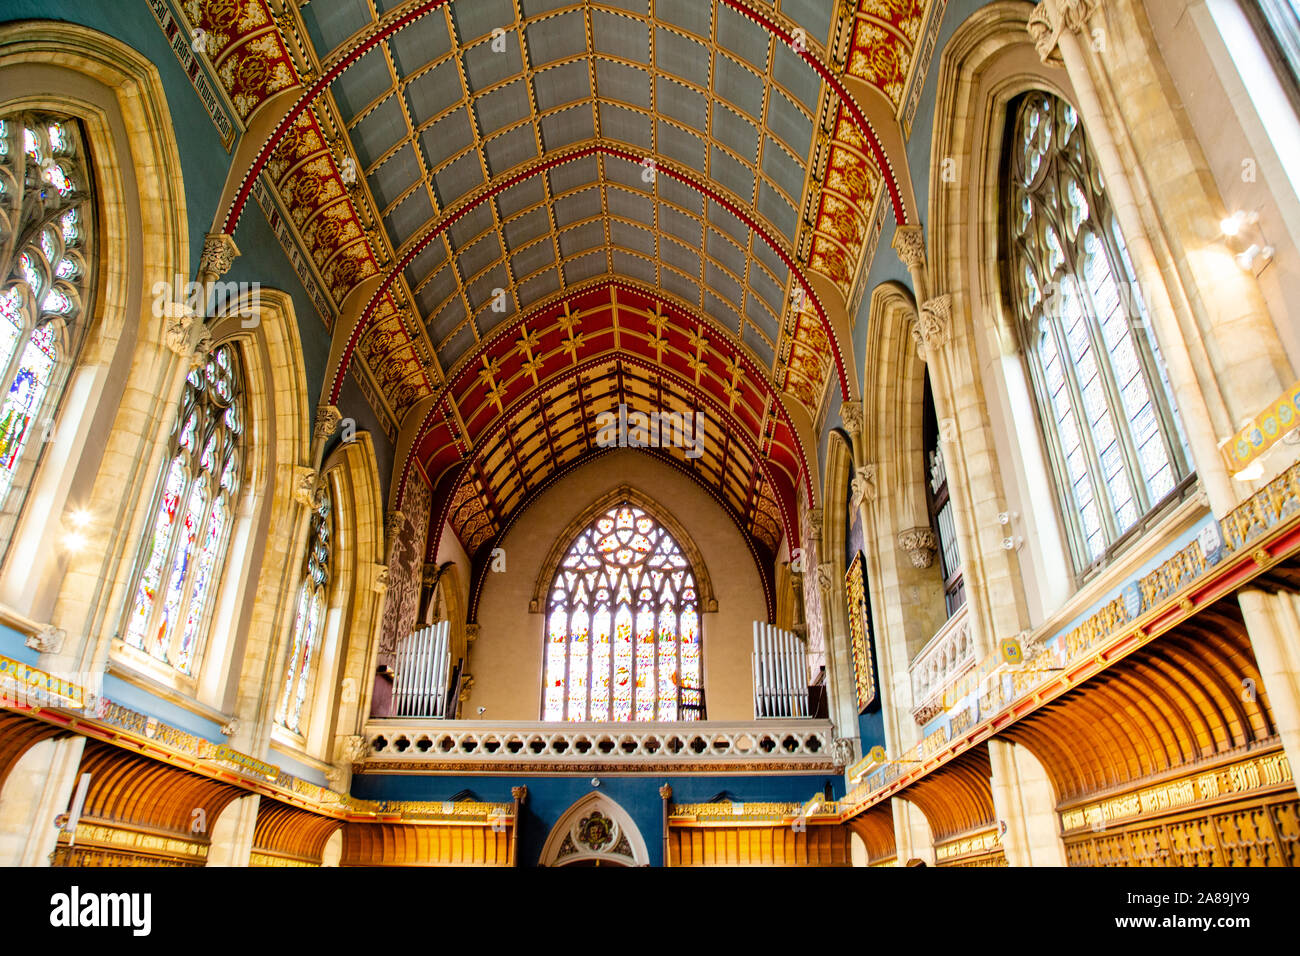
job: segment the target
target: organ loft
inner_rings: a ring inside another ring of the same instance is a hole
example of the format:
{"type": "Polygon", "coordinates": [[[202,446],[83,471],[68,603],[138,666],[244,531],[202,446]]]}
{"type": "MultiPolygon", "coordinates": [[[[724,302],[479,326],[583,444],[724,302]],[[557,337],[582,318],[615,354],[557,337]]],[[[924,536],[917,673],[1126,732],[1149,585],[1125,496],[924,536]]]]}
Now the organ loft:
{"type": "Polygon", "coordinates": [[[30,867],[693,866],[995,867],[1292,866],[1300,862],[1300,339],[1300,4],[1272,0],[0,0],[0,864],[30,867]]]}

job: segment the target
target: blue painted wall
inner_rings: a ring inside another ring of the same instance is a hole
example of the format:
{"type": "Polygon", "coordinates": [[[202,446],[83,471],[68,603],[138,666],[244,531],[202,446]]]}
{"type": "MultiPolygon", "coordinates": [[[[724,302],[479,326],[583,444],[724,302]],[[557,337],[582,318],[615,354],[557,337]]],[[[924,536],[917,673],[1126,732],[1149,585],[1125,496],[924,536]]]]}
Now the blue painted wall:
{"type": "Polygon", "coordinates": [[[599,776],[600,788],[593,788],[590,776],[527,777],[493,776],[424,776],[359,774],[353,777],[352,795],[361,799],[446,801],[467,788],[481,801],[511,803],[511,787],[522,785],[529,787],[520,829],[519,865],[536,866],[551,829],[575,802],[596,789],[617,803],[631,816],[647,846],[652,866],[663,866],[662,801],[657,791],[666,782],[672,786],[674,803],[707,802],[725,790],[737,802],[803,802],[822,793],[829,782],[836,800],[845,793],[842,775],[803,775],[756,777],[654,776],[599,776]]]}

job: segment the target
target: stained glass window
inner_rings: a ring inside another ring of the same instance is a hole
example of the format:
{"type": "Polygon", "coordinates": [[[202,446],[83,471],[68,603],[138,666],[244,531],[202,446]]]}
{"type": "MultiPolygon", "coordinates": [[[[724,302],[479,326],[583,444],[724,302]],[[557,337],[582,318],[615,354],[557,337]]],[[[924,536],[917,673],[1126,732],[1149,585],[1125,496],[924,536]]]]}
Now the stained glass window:
{"type": "Polygon", "coordinates": [[[305,701],[324,626],[330,577],[331,537],[331,500],[328,491],[324,491],[312,515],[304,572],[304,579],[299,591],[284,687],[275,722],[300,733],[305,701]]]}
{"type": "Polygon", "coordinates": [[[1023,352],[1030,372],[1077,568],[1082,570],[1102,559],[1110,547],[1174,490],[1187,474],[1187,454],[1164,367],[1129,256],[1077,113],[1064,100],[1036,91],[1021,98],[1013,113],[1009,161],[1010,187],[1009,243],[1010,283],[1021,329],[1023,352]]]}
{"type": "Polygon", "coordinates": [[[5,503],[31,450],[52,432],[52,418],[70,363],[68,357],[79,334],[90,291],[91,239],[94,213],[86,150],[77,122],[47,114],[21,113],[0,117],[0,261],[6,265],[0,275],[0,419],[0,504],[5,503]]]}
{"type": "MultiPolygon", "coordinates": [[[[677,543],[656,519],[631,503],[622,503],[596,518],[576,539],[561,562],[551,588],[547,615],[543,716],[547,721],[668,721],[694,718],[696,711],[678,717],[679,688],[701,689],[701,635],[697,589],[693,572],[677,543]]],[[[687,691],[681,699],[693,703],[687,691]]]]}
{"type": "Polygon", "coordinates": [[[123,641],[186,674],[193,674],[227,545],[241,479],[244,435],[240,359],[234,347],[224,344],[211,352],[204,366],[193,370],[187,378],[171,442],[171,458],[166,468],[149,530],[132,604],[123,630],[123,641]]]}

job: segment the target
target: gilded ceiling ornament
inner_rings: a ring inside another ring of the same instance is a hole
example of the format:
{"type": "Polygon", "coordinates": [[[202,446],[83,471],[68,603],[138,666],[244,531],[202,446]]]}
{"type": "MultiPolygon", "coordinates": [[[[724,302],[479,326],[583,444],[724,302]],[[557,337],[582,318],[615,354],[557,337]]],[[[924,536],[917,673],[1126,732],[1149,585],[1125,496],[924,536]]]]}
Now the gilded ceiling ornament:
{"type": "Polygon", "coordinates": [[[210,233],[205,236],[199,267],[200,276],[209,276],[214,279],[226,274],[233,264],[233,259],[240,255],[232,236],[222,233],[210,233]]]}
{"type": "Polygon", "coordinates": [[[937,548],[935,533],[929,528],[918,527],[901,532],[898,537],[899,548],[908,554],[913,567],[920,569],[929,568],[932,564],[937,548]]]}

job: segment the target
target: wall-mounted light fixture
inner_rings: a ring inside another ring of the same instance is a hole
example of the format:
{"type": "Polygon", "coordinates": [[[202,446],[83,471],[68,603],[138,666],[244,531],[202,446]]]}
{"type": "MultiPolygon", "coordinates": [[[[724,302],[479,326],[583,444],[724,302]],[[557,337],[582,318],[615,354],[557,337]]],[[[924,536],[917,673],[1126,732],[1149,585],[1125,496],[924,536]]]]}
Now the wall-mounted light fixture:
{"type": "Polygon", "coordinates": [[[1259,212],[1238,210],[1220,221],[1220,230],[1239,267],[1258,276],[1273,259],[1276,250],[1265,238],[1260,227],[1259,212]]]}

